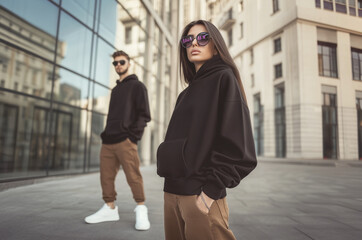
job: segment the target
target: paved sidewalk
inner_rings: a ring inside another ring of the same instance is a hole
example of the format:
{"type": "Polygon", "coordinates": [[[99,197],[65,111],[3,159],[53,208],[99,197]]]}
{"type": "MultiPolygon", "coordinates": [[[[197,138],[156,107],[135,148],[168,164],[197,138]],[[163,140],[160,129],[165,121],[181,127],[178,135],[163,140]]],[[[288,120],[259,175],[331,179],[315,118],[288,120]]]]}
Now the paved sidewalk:
{"type": "MultiPolygon", "coordinates": [[[[230,211],[230,226],[238,239],[254,240],[267,240],[271,239],[286,240],[302,239],[335,240],[362,240],[362,168],[345,165],[329,166],[284,164],[261,161],[256,170],[249,176],[236,188],[228,191],[228,199],[230,211]]],[[[134,230],[134,204],[129,187],[126,183],[123,171],[118,175],[117,182],[118,197],[117,204],[119,208],[121,220],[117,222],[90,225],[83,222],[83,218],[97,210],[102,206],[101,193],[98,173],[58,179],[32,185],[7,190],[0,192],[0,239],[8,240],[31,239],[86,239],[163,240],[163,195],[162,188],[163,180],[157,176],[155,165],[141,168],[144,177],[147,201],[150,216],[151,226],[150,231],[140,232],[134,230]]]]}

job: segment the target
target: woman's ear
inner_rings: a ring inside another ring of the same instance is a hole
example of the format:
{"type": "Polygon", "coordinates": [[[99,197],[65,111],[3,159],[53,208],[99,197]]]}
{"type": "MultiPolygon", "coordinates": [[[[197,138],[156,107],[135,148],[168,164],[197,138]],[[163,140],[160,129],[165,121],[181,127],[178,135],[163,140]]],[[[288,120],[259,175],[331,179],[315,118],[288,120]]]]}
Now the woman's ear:
{"type": "Polygon", "coordinates": [[[213,54],[214,56],[218,54],[218,52],[215,46],[214,49],[213,54]]]}

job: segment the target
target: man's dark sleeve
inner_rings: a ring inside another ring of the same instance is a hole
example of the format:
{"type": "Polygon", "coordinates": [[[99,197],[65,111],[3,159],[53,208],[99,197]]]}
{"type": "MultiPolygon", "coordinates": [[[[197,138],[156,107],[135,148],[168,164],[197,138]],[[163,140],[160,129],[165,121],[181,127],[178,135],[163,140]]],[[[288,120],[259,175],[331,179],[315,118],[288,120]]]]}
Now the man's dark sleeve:
{"type": "Polygon", "coordinates": [[[137,119],[130,127],[129,130],[130,136],[130,140],[136,143],[140,140],[143,134],[145,128],[147,124],[151,119],[150,113],[149,106],[148,96],[146,87],[143,86],[139,87],[137,92],[135,95],[135,108],[137,119]]]}

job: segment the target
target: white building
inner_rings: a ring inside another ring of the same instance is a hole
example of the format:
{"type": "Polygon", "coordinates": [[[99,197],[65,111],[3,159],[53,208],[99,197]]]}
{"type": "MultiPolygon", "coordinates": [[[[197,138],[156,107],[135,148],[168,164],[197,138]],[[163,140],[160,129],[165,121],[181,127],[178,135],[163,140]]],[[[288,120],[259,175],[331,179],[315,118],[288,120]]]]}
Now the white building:
{"type": "Polygon", "coordinates": [[[241,74],[246,91],[253,124],[254,136],[258,155],[268,157],[280,157],[304,159],[330,159],[352,160],[362,159],[362,0],[243,0],[208,1],[208,17],[222,32],[241,74]]]}

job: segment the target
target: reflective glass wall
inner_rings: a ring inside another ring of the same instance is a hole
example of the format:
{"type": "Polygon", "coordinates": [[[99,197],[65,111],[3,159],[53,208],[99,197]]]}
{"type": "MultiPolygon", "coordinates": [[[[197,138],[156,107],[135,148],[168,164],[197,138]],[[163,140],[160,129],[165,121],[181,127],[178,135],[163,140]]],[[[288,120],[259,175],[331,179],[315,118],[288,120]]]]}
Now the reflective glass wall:
{"type": "Polygon", "coordinates": [[[171,54],[176,45],[165,38],[171,29],[171,6],[178,1],[160,0],[153,2],[154,11],[165,23],[162,29],[157,23],[149,10],[145,8],[140,0],[86,0],[1,0],[0,5],[0,161],[0,182],[12,180],[61,174],[88,172],[99,169],[99,155],[101,144],[100,134],[104,129],[107,115],[110,92],[116,83],[117,77],[111,64],[113,51],[120,49],[127,51],[131,57],[131,73],[136,73],[141,81],[147,86],[148,90],[152,119],[145,131],[144,139],[139,144],[141,157],[147,164],[155,161],[155,151],[164,134],[171,111],[170,97],[176,91],[172,89],[171,79],[176,82],[175,77],[171,77],[171,54]]]}

